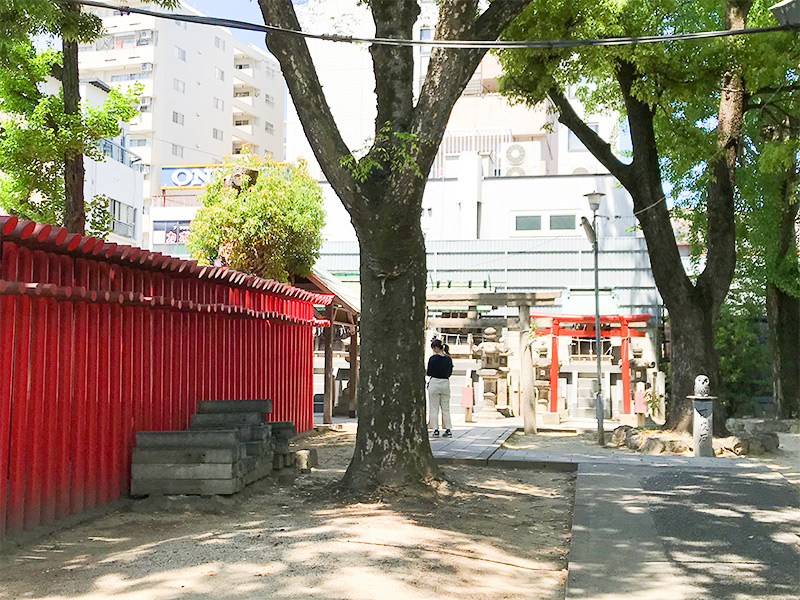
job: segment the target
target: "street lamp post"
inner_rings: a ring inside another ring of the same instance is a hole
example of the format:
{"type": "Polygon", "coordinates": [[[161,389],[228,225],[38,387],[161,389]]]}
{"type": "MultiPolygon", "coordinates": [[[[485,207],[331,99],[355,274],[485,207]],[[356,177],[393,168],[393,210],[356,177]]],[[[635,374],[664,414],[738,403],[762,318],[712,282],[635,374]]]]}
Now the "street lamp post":
{"type": "Polygon", "coordinates": [[[596,346],[597,378],[595,404],[596,411],[598,444],[602,446],[605,445],[604,427],[603,423],[604,417],[604,411],[602,393],[602,362],[600,324],[599,285],[599,255],[598,238],[596,225],[597,213],[602,198],[605,194],[598,192],[592,192],[585,195],[588,200],[593,216],[591,226],[584,216],[583,225],[589,239],[593,246],[594,262],[595,319],[595,338],[596,346]]]}

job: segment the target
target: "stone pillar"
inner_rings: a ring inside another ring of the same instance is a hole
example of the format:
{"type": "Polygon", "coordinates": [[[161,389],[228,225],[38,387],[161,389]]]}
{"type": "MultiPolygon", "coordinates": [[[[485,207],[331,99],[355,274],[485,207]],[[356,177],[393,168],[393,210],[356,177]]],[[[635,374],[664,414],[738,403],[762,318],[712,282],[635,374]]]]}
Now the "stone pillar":
{"type": "Polygon", "coordinates": [[[532,352],[529,342],[530,320],[530,307],[525,305],[519,307],[519,318],[520,340],[519,345],[520,367],[520,402],[524,423],[524,430],[526,434],[537,434],[536,413],[536,396],[534,390],[534,378],[532,352]]]}
{"type": "Polygon", "coordinates": [[[694,396],[687,396],[693,403],[693,433],[694,457],[714,457],[712,424],[713,420],[713,401],[717,398],[709,395],[709,378],[704,375],[698,375],[695,380],[694,396]]]}

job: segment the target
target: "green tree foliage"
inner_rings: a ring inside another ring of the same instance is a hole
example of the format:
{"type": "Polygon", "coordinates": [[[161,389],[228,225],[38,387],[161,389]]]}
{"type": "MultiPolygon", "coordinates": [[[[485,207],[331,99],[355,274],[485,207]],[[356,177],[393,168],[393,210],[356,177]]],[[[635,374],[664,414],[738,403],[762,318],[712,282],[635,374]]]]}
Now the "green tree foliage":
{"type": "Polygon", "coordinates": [[[202,198],[204,204],[192,222],[191,231],[187,244],[193,258],[205,264],[222,264],[240,271],[279,281],[288,281],[295,275],[303,275],[309,273],[318,256],[322,239],[320,232],[324,222],[321,191],[317,182],[310,177],[302,163],[297,167],[260,158],[254,155],[240,155],[226,162],[209,185],[202,198]],[[226,184],[226,177],[231,175],[237,166],[258,170],[256,181],[244,180],[239,188],[226,184]]]}
{"type": "MultiPolygon", "coordinates": [[[[5,117],[0,124],[0,206],[16,215],[40,222],[63,225],[65,196],[64,183],[64,157],[69,152],[77,152],[101,161],[106,158],[98,145],[98,140],[119,135],[119,123],[131,120],[137,113],[132,104],[141,92],[138,86],[124,92],[111,89],[103,105],[98,107],[84,105],[79,115],[65,115],[62,91],[51,94],[44,93],[44,82],[60,59],[60,53],[47,51],[36,52],[29,42],[21,41],[7,48],[7,57],[14,52],[15,69],[0,69],[0,111],[5,117]]],[[[109,230],[90,226],[89,235],[105,235],[109,230]]],[[[102,210],[102,199],[91,199],[89,208],[102,210]]],[[[102,219],[90,219],[90,223],[102,224],[102,219]]]]}
{"type": "MultiPolygon", "coordinates": [[[[694,374],[707,372],[716,386],[717,365],[713,348],[713,324],[733,276],[735,260],[734,213],[740,198],[736,187],[737,163],[752,99],[771,93],[796,80],[791,77],[800,61],[800,46],[794,33],[784,33],[613,47],[501,52],[501,60],[506,70],[502,86],[510,97],[533,105],[547,96],[559,110],[559,117],[630,192],[647,241],[656,282],[670,312],[674,335],[672,375],[673,404],[668,425],[685,429],[691,418],[690,406],[681,399],[690,393],[694,374]],[[564,92],[572,85],[589,112],[619,111],[627,117],[633,141],[633,161],[619,161],[607,142],[589,130],[582,118],[571,109],[564,92]],[[702,268],[697,278],[689,278],[683,272],[664,201],[663,181],[671,183],[671,200],[693,215],[693,233],[703,246],[702,268]]],[[[535,0],[506,33],[509,38],[550,39],[656,35],[774,25],[774,20],[762,1],[688,2],[673,0],[647,0],[557,4],[535,0]]]]}

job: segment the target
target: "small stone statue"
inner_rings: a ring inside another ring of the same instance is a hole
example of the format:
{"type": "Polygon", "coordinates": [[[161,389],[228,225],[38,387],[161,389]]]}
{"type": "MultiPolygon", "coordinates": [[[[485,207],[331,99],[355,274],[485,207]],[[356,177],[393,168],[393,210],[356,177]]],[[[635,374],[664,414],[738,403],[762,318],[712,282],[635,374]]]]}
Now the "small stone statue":
{"type": "Polygon", "coordinates": [[[694,389],[694,397],[706,397],[710,395],[710,384],[708,376],[704,375],[698,375],[695,380],[694,389]]]}

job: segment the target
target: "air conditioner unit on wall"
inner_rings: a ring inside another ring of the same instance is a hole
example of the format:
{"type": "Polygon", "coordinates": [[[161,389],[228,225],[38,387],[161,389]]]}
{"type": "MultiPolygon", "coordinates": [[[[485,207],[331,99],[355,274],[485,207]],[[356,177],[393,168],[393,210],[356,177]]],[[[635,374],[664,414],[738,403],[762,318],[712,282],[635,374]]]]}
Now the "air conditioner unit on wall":
{"type": "Polygon", "coordinates": [[[515,142],[504,144],[501,149],[500,159],[502,176],[518,176],[541,175],[541,142],[537,141],[529,141],[527,142],[515,142]]]}

